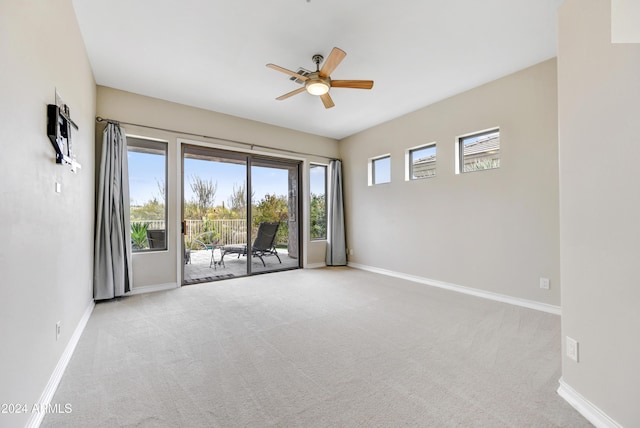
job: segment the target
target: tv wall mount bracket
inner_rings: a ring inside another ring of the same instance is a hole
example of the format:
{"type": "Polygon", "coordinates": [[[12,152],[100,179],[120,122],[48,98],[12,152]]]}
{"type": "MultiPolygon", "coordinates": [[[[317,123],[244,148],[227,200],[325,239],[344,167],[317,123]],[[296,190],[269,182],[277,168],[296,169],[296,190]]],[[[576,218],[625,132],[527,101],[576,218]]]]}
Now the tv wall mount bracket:
{"type": "Polygon", "coordinates": [[[75,173],[82,166],[76,161],[72,146],[72,133],[71,126],[78,131],[78,127],[73,121],[70,116],[70,111],[68,106],[64,104],[56,91],[56,104],[48,104],[47,109],[48,122],[47,129],[47,134],[56,152],[56,163],[61,164],[67,164],[71,166],[71,170],[75,173]]]}

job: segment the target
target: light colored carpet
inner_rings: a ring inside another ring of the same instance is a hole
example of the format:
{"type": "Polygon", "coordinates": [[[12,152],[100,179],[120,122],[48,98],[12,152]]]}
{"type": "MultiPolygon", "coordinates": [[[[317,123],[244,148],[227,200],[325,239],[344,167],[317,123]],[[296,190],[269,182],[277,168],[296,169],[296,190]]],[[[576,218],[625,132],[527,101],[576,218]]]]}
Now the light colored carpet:
{"type": "Polygon", "coordinates": [[[286,272],[198,285],[97,304],[52,402],[72,405],[72,413],[46,415],[42,427],[262,427],[269,426],[330,427],[337,426],[360,427],[581,427],[592,426],[555,393],[560,373],[560,317],[349,268],[329,268],[286,272]]]}

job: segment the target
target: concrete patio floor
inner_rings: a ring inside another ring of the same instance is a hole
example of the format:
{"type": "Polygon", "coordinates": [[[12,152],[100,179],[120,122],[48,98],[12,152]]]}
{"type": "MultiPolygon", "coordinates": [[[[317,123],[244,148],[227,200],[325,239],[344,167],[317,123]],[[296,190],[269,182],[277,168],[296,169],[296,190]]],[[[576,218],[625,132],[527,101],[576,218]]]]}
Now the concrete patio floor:
{"type": "MultiPolygon", "coordinates": [[[[222,280],[247,275],[247,257],[244,256],[238,257],[238,254],[226,254],[223,258],[223,263],[211,264],[212,250],[208,249],[191,250],[190,255],[191,261],[184,265],[184,281],[185,285],[222,280]]],[[[299,267],[299,263],[298,259],[290,257],[286,249],[278,249],[278,255],[283,263],[279,263],[275,255],[269,255],[263,257],[266,267],[258,257],[252,257],[251,264],[252,273],[286,270],[299,267]]]]}

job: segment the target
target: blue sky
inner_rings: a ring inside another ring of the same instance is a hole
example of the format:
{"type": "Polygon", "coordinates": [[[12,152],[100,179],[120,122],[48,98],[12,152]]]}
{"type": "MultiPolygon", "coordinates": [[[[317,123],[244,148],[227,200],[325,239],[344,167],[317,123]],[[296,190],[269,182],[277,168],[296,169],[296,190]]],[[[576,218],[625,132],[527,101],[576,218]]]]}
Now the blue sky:
{"type": "MultiPolygon", "coordinates": [[[[189,185],[190,179],[194,175],[217,182],[217,190],[215,198],[215,205],[228,204],[229,197],[232,193],[234,185],[238,187],[244,185],[245,179],[245,165],[187,158],[184,162],[185,186],[185,198],[190,201],[193,197],[193,193],[189,185]]],[[[142,205],[154,197],[160,198],[160,192],[157,182],[163,183],[165,172],[165,157],[161,155],[134,152],[130,151],[128,155],[130,191],[130,198],[132,205],[142,205]]],[[[287,195],[288,171],[283,169],[254,166],[252,172],[254,199],[259,202],[266,194],[287,195]]],[[[312,193],[324,193],[324,168],[312,168],[310,183],[312,193]]]]}
{"type": "Polygon", "coordinates": [[[311,167],[310,170],[310,193],[315,194],[323,194],[325,191],[325,176],[327,172],[327,167],[311,167]]]}
{"type": "Polygon", "coordinates": [[[161,194],[156,181],[157,179],[163,185],[165,172],[165,156],[153,154],[128,151],[128,168],[130,197],[131,205],[142,205],[154,197],[160,199],[161,194]]]}
{"type": "Polygon", "coordinates": [[[482,133],[472,137],[465,137],[464,142],[465,146],[472,143],[476,142],[477,140],[492,137],[499,135],[499,131],[497,129],[497,131],[486,133],[482,133]]]}
{"type": "Polygon", "coordinates": [[[413,155],[413,161],[425,158],[430,156],[436,154],[436,145],[432,145],[432,146],[425,147],[420,149],[416,149],[412,151],[413,155]]]}
{"type": "MultiPolygon", "coordinates": [[[[207,180],[217,181],[217,189],[214,206],[218,206],[223,202],[228,206],[228,200],[232,193],[234,185],[238,188],[245,185],[245,165],[222,162],[218,162],[195,159],[185,159],[184,164],[185,188],[185,198],[190,201],[193,197],[193,193],[189,185],[191,177],[195,175],[207,180]]],[[[254,166],[252,170],[253,195],[256,202],[262,199],[266,194],[287,195],[288,181],[288,171],[284,169],[270,168],[254,166]]]]}
{"type": "Polygon", "coordinates": [[[391,181],[390,176],[390,157],[383,157],[385,158],[376,159],[374,162],[374,183],[386,183],[391,181]]]}

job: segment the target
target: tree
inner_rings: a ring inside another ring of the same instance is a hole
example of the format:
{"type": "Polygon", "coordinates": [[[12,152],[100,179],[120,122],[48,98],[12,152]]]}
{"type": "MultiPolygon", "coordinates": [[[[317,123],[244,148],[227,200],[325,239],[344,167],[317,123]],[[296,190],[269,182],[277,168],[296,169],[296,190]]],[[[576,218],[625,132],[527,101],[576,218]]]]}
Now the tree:
{"type": "Polygon", "coordinates": [[[185,219],[197,220],[201,220],[203,218],[202,217],[198,209],[197,203],[193,201],[185,201],[184,204],[184,213],[185,219]]]}
{"type": "Polygon", "coordinates": [[[205,216],[210,208],[213,208],[215,199],[215,195],[217,191],[217,183],[210,179],[204,179],[196,175],[191,175],[190,187],[194,194],[194,200],[192,201],[195,205],[197,209],[199,217],[205,216]]]}
{"type": "Polygon", "coordinates": [[[159,201],[155,198],[153,198],[141,206],[130,206],[130,217],[132,221],[160,220],[165,220],[165,205],[159,201]]]}
{"type": "MultiPolygon", "coordinates": [[[[246,186],[243,184],[237,186],[234,182],[232,194],[228,197],[228,209],[237,214],[244,215],[246,212],[246,186]]],[[[252,192],[252,199],[253,201],[254,192],[252,192]]]]}
{"type": "Polygon", "coordinates": [[[160,180],[156,178],[155,179],[156,183],[159,194],[159,199],[164,200],[165,200],[166,190],[166,188],[164,180],[160,180]]]}
{"type": "Polygon", "coordinates": [[[320,195],[312,193],[311,195],[310,208],[310,233],[312,239],[321,239],[326,238],[327,230],[327,223],[326,210],[325,195],[320,193],[320,195]]]}
{"type": "Polygon", "coordinates": [[[276,242],[282,244],[288,242],[288,201],[287,196],[283,195],[279,196],[266,194],[261,201],[257,204],[253,218],[253,223],[256,228],[261,222],[279,222],[280,224],[276,238],[276,242]]]}
{"type": "Polygon", "coordinates": [[[287,197],[283,195],[279,196],[266,194],[256,207],[255,213],[253,217],[254,223],[256,226],[260,223],[265,222],[282,222],[288,220],[288,202],[287,197]]]}

